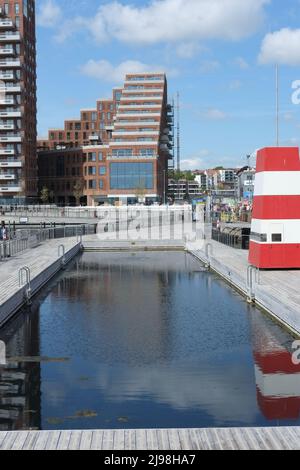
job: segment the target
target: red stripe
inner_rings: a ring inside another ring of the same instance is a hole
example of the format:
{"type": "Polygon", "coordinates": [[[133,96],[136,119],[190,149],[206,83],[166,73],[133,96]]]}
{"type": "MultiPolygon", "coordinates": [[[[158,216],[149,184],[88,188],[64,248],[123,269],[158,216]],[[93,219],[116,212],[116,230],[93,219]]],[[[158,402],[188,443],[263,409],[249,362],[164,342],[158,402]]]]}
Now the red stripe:
{"type": "MultiPolygon", "coordinates": [[[[256,352],[254,353],[255,363],[259,368],[265,375],[270,374],[275,374],[279,373],[286,374],[291,374],[300,373],[300,365],[294,365],[292,361],[292,356],[293,352],[289,352],[283,349],[283,350],[279,352],[269,353],[260,353],[256,352]]],[[[300,395],[300,389],[299,391],[299,397],[300,395]]]]}
{"type": "Polygon", "coordinates": [[[300,397],[267,397],[263,396],[261,392],[257,386],[257,398],[258,404],[265,418],[269,420],[280,420],[295,419],[299,418],[300,412],[300,397]]]}
{"type": "Polygon", "coordinates": [[[259,151],[258,152],[257,157],[256,172],[271,171],[300,171],[300,164],[299,149],[289,147],[285,148],[283,147],[279,148],[265,148],[259,151]]]}
{"type": "Polygon", "coordinates": [[[250,242],[249,259],[249,263],[252,265],[261,269],[300,269],[300,244],[260,244],[252,241],[250,242]]]}
{"type": "Polygon", "coordinates": [[[253,204],[253,219],[270,220],[282,220],[287,219],[291,220],[300,219],[300,195],[292,196],[255,196],[253,204]]]}

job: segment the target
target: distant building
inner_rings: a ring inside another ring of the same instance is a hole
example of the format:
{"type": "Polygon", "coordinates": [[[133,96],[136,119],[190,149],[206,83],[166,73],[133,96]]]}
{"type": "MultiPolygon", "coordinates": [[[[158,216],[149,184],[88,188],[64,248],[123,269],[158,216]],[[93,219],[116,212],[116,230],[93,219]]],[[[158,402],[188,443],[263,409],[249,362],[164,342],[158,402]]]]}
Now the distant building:
{"type": "Polygon", "coordinates": [[[169,179],[168,188],[168,197],[175,202],[182,202],[186,201],[191,202],[193,199],[203,195],[202,189],[197,181],[192,181],[184,179],[177,180],[173,179],[169,179]]]}
{"type": "Polygon", "coordinates": [[[35,25],[35,0],[29,0],[23,1],[8,0],[1,2],[0,11],[0,139],[0,200],[2,204],[33,202],[37,197],[37,189],[36,124],[36,48],[35,25]]]}
{"type": "Polygon", "coordinates": [[[237,193],[238,199],[243,200],[247,200],[250,202],[252,202],[254,194],[255,174],[255,169],[248,167],[250,166],[245,166],[237,172],[237,193]]]}
{"type": "Polygon", "coordinates": [[[163,201],[167,194],[168,164],[172,157],[172,108],[168,105],[167,92],[167,83],[165,75],[161,73],[126,74],[124,86],[113,90],[113,96],[111,100],[98,100],[95,109],[82,110],[80,119],[65,121],[64,129],[50,129],[48,139],[39,139],[39,155],[43,156],[43,152],[51,150],[63,149],[82,148],[83,156],[83,166],[84,194],[88,205],[122,202],[134,203],[141,199],[147,202],[163,201]]]}

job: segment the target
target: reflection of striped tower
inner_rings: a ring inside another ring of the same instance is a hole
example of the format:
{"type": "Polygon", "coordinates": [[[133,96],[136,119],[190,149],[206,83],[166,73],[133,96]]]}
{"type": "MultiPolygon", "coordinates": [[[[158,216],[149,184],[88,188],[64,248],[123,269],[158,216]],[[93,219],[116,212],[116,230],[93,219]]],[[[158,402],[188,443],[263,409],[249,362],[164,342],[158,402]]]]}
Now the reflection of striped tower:
{"type": "Polygon", "coordinates": [[[249,259],[250,264],[263,269],[300,268],[300,161],[298,148],[266,148],[259,151],[257,157],[257,170],[255,182],[255,189],[253,207],[253,213],[249,259]]]}
{"type": "Polygon", "coordinates": [[[279,330],[274,333],[266,327],[266,325],[257,315],[252,318],[253,341],[255,365],[255,372],[257,392],[257,401],[263,415],[270,420],[276,420],[299,419],[300,415],[300,365],[294,365],[292,361],[292,353],[283,345],[287,340],[285,333],[279,330]]]}

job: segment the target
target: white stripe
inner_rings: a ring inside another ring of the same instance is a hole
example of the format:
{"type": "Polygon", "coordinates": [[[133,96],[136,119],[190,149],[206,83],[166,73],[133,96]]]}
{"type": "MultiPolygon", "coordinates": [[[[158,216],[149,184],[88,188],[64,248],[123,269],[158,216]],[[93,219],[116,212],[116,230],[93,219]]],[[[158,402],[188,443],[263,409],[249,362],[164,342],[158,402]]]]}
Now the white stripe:
{"type": "Polygon", "coordinates": [[[270,374],[265,374],[261,371],[257,365],[255,365],[255,372],[256,382],[263,396],[268,397],[277,397],[281,398],[288,397],[300,397],[300,373],[270,374]]]}
{"type": "Polygon", "coordinates": [[[265,172],[257,173],[255,179],[255,189],[254,194],[255,196],[274,195],[300,195],[300,171],[292,171],[288,172],[282,171],[276,172],[265,172]]]}
{"type": "Polygon", "coordinates": [[[277,233],[282,233],[282,243],[289,244],[300,244],[300,219],[290,220],[263,220],[253,219],[251,225],[251,232],[262,234],[267,234],[267,243],[272,243],[272,234],[277,233]]]}

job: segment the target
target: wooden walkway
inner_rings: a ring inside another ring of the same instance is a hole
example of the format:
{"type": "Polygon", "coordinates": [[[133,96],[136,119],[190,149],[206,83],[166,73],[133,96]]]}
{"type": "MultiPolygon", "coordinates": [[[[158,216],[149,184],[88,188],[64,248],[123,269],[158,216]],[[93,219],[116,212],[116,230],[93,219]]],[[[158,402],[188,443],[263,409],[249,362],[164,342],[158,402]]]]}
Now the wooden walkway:
{"type": "Polygon", "coordinates": [[[20,287],[19,282],[19,270],[25,266],[29,267],[31,276],[31,293],[33,295],[42,287],[61,269],[63,256],[62,249],[59,252],[59,246],[63,245],[65,249],[65,261],[67,262],[79,252],[80,248],[80,244],[76,238],[70,238],[50,240],[43,243],[38,247],[29,249],[11,258],[6,259],[0,263],[0,327],[21,307],[24,301],[24,295],[25,287],[20,287]]]}
{"type": "MultiPolygon", "coordinates": [[[[264,270],[256,274],[256,279],[253,272],[253,286],[252,290],[253,298],[257,305],[268,311],[271,315],[294,333],[300,336],[300,270],[264,270]]],[[[209,255],[207,258],[207,253],[204,248],[200,250],[191,250],[191,253],[203,262],[208,263],[212,269],[218,273],[232,285],[248,296],[249,292],[247,283],[248,257],[248,251],[235,249],[209,239],[210,246],[208,251],[209,255]]]]}
{"type": "Polygon", "coordinates": [[[283,427],[281,428],[235,428],[213,429],[180,429],[158,430],[101,430],[79,431],[42,431],[0,432],[0,450],[106,450],[126,450],[130,451],[139,450],[187,450],[191,451],[196,450],[300,450],[300,428],[294,427],[283,427]]]}

